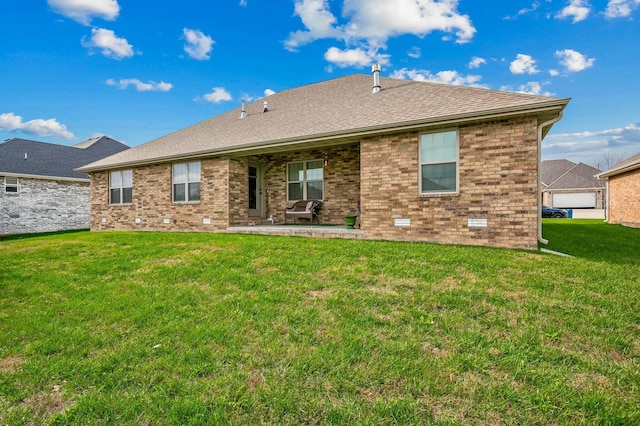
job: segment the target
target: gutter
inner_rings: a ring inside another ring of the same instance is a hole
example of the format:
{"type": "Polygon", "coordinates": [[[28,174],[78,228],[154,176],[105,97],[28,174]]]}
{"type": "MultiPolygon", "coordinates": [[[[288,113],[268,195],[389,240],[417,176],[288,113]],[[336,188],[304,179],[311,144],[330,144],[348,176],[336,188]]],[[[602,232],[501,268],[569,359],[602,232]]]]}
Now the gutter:
{"type": "Polygon", "coordinates": [[[561,109],[556,117],[548,121],[544,122],[538,126],[537,145],[538,150],[537,179],[537,227],[538,241],[546,245],[549,241],[542,237],[542,226],[541,207],[542,187],[540,179],[542,156],[542,134],[545,127],[550,126],[559,121],[563,118],[563,113],[561,109]]]}
{"type": "Polygon", "coordinates": [[[1,177],[2,176],[14,177],[19,178],[25,178],[41,180],[53,180],[58,181],[79,182],[83,182],[87,183],[90,182],[90,178],[77,178],[57,176],[39,175],[19,173],[5,172],[0,172],[1,177]]]}
{"type": "Polygon", "coordinates": [[[636,161],[630,164],[625,164],[616,168],[610,169],[604,172],[603,172],[594,176],[599,179],[603,178],[607,178],[611,176],[620,174],[625,173],[629,171],[632,171],[640,167],[640,161],[636,161]]]}

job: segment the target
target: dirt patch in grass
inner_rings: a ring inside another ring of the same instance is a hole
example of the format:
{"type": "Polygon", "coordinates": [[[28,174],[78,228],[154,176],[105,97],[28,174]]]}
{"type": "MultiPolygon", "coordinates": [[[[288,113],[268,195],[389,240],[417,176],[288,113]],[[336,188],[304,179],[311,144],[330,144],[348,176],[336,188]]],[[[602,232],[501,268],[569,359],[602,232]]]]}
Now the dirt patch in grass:
{"type": "Polygon", "coordinates": [[[612,389],[613,385],[613,381],[608,377],[598,373],[579,373],[570,378],[568,382],[570,386],[580,391],[607,390],[612,389]]]}
{"type": "Polygon", "coordinates": [[[62,393],[63,387],[62,385],[54,385],[47,391],[38,393],[29,397],[22,402],[21,408],[28,410],[40,418],[48,418],[57,413],[61,413],[73,405],[73,401],[65,399],[62,393]]]}
{"type": "Polygon", "coordinates": [[[447,277],[438,284],[440,285],[434,286],[434,290],[441,291],[449,291],[457,289],[461,288],[460,287],[460,282],[458,277],[453,277],[449,276],[451,277],[447,277]]]}
{"type": "Polygon", "coordinates": [[[331,289],[323,289],[321,290],[310,290],[305,292],[305,296],[306,296],[313,299],[323,299],[328,297],[333,294],[333,290],[331,289]]]}
{"type": "Polygon", "coordinates": [[[264,386],[265,384],[265,380],[262,374],[252,371],[249,376],[246,382],[246,386],[247,390],[252,391],[254,391],[264,386]]]}
{"type": "Polygon", "coordinates": [[[166,247],[186,248],[193,249],[199,249],[209,251],[227,251],[232,250],[231,248],[223,247],[218,246],[210,244],[184,243],[171,243],[163,245],[166,247]]]}
{"type": "Polygon", "coordinates": [[[423,352],[440,358],[445,358],[450,356],[450,352],[449,350],[445,348],[441,348],[432,344],[428,342],[426,342],[422,344],[422,348],[421,348],[423,352]]]}
{"type": "Polygon", "coordinates": [[[260,257],[252,260],[252,264],[255,268],[255,272],[260,274],[267,275],[274,274],[280,271],[277,267],[269,265],[270,259],[266,257],[260,257]]]}
{"type": "Polygon", "coordinates": [[[30,247],[26,247],[18,249],[14,249],[13,252],[16,253],[31,253],[35,252],[39,250],[39,249],[40,248],[28,246],[30,247]]]}
{"type": "Polygon", "coordinates": [[[390,295],[397,296],[398,294],[399,293],[392,288],[388,286],[382,285],[384,286],[372,286],[368,287],[368,290],[375,294],[380,295],[390,295]]]}
{"type": "Polygon", "coordinates": [[[530,293],[528,291],[524,290],[519,290],[521,291],[505,291],[503,294],[507,297],[513,300],[521,300],[530,297],[530,293]]]}
{"type": "Polygon", "coordinates": [[[0,372],[5,373],[11,373],[15,371],[25,363],[24,359],[18,356],[14,356],[6,358],[0,360],[0,372]]]}

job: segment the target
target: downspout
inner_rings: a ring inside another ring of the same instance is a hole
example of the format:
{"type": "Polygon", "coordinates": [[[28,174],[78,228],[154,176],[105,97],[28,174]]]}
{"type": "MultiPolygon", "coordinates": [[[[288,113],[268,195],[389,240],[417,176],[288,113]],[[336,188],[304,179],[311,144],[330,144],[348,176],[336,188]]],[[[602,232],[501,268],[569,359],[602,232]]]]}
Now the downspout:
{"type": "Polygon", "coordinates": [[[541,202],[542,192],[542,188],[540,180],[541,171],[542,145],[542,133],[545,127],[549,126],[561,120],[563,113],[561,110],[556,117],[548,121],[544,122],[538,126],[537,144],[538,152],[537,177],[537,227],[538,241],[544,244],[548,244],[548,240],[544,239],[542,236],[541,202]]]}
{"type": "Polygon", "coordinates": [[[605,211],[605,221],[606,223],[610,223],[609,210],[609,200],[610,202],[609,195],[609,179],[607,176],[605,179],[605,203],[604,207],[605,211]]]}

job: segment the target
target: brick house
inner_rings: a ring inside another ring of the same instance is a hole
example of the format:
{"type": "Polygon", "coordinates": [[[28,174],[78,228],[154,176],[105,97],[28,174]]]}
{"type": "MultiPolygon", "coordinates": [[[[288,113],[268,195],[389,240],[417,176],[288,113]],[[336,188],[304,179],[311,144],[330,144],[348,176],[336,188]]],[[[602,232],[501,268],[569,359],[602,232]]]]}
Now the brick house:
{"type": "Polygon", "coordinates": [[[373,76],[353,75],[286,90],[81,168],[91,174],[91,230],[160,230],[173,231],[268,232],[285,227],[256,226],[248,230],[247,224],[265,224],[266,217],[282,224],[285,208],[300,199],[322,199],[319,221],[325,224],[343,224],[345,214],[353,213],[360,204],[360,229],[333,234],[329,227],[309,231],[309,235],[495,246],[536,249],[540,231],[538,170],[541,140],[560,116],[569,99],[563,99],[380,77],[376,69],[373,76]]]}
{"type": "Polygon", "coordinates": [[[91,139],[73,146],[65,146],[16,138],[0,143],[0,235],[54,231],[76,229],[86,229],[90,227],[90,186],[89,175],[73,171],[78,167],[127,149],[127,146],[113,139],[104,136],[91,139]]]}
{"type": "Polygon", "coordinates": [[[541,163],[540,176],[542,187],[542,201],[545,205],[556,208],[575,209],[604,209],[606,194],[604,182],[596,177],[600,170],[582,163],[577,164],[565,159],[559,160],[546,160],[541,163]]]}
{"type": "Polygon", "coordinates": [[[639,153],[615,165],[611,168],[597,175],[598,178],[605,181],[607,189],[607,210],[606,219],[608,223],[620,224],[631,227],[640,227],[640,153],[639,153]]]}

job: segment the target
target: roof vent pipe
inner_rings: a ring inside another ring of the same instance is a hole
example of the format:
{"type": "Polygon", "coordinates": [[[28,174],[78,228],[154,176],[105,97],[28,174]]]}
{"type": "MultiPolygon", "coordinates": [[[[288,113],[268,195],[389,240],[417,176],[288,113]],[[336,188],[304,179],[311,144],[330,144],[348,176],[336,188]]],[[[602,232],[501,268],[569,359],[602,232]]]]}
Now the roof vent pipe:
{"type": "Polygon", "coordinates": [[[376,93],[380,92],[381,88],[380,81],[380,77],[381,65],[379,64],[373,64],[372,67],[372,71],[374,78],[374,84],[372,93],[376,93]]]}
{"type": "Polygon", "coordinates": [[[246,107],[246,103],[245,99],[242,99],[242,109],[240,117],[242,119],[247,117],[246,107]]]}
{"type": "Polygon", "coordinates": [[[264,114],[264,113],[268,112],[268,102],[265,100],[263,104],[263,109],[262,113],[264,114]]]}

